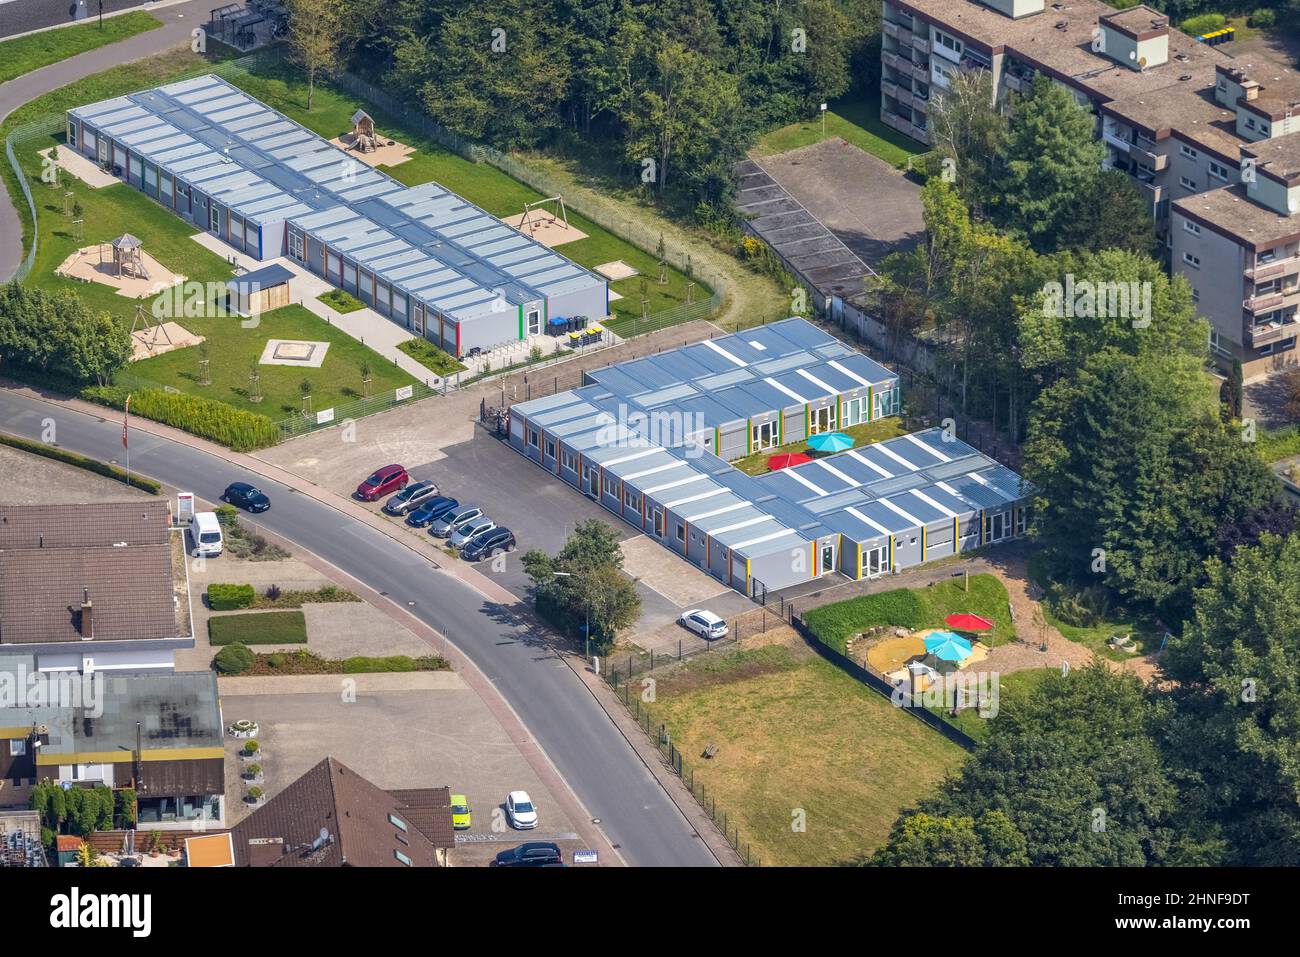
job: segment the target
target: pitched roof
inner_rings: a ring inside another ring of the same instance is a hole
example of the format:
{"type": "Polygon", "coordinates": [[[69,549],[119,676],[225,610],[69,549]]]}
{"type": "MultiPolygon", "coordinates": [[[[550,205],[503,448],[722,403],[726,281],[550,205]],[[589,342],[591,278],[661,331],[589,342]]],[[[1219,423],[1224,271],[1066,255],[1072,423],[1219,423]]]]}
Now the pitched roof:
{"type": "Polygon", "coordinates": [[[448,787],[386,792],[334,759],[327,757],[238,824],[232,831],[237,865],[242,866],[314,867],[363,866],[441,866],[438,849],[454,845],[448,787]]]}
{"type": "Polygon", "coordinates": [[[81,641],[82,603],[87,594],[92,604],[93,640],[153,639],[178,636],[170,545],[165,544],[72,548],[23,549],[0,551],[0,643],[81,641]]]}
{"type": "Polygon", "coordinates": [[[166,503],[162,501],[115,503],[93,503],[69,505],[0,505],[0,550],[107,546],[122,543],[133,545],[165,544],[168,540],[169,511],[166,503]]]}

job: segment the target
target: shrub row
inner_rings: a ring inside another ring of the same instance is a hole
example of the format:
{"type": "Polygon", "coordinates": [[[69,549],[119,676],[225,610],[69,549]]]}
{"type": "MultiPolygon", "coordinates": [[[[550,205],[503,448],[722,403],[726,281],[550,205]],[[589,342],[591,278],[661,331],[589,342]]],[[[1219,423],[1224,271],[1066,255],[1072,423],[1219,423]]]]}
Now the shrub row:
{"type": "MultiPolygon", "coordinates": [[[[127,481],[127,473],[121,468],[49,445],[0,432],[0,444],[45,457],[119,481],[127,481]]],[[[132,474],[128,480],[131,486],[155,495],[159,494],[160,488],[159,483],[132,474]]]]}
{"type": "Polygon", "coordinates": [[[246,608],[250,607],[257,597],[253,586],[248,584],[214,583],[208,586],[207,592],[209,607],[215,611],[225,611],[246,608]]]}
{"type": "MultiPolygon", "coordinates": [[[[131,413],[173,426],[224,445],[237,452],[246,452],[274,445],[280,441],[280,430],[269,417],[241,410],[221,401],[156,389],[132,391],[131,413]]],[[[120,410],[124,405],[128,391],[118,386],[92,386],[81,391],[82,398],[120,410]]]]}

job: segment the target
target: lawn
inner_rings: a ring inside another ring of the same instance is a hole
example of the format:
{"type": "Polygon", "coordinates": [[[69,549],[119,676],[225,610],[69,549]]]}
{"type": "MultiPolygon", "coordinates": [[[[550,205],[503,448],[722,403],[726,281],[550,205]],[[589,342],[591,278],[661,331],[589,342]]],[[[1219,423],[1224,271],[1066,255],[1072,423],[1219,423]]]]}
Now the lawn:
{"type": "MultiPolygon", "coordinates": [[[[1081,626],[1068,623],[1061,618],[1053,607],[1053,602],[1049,599],[1041,603],[1046,623],[1058,629],[1065,638],[1086,646],[1100,656],[1116,661],[1125,661],[1142,655],[1154,653],[1158,648],[1164,632],[1152,617],[1136,614],[1118,606],[1108,608],[1102,618],[1092,625],[1081,626]],[[1138,654],[1130,654],[1108,647],[1107,642],[1112,635],[1131,635],[1138,649],[1138,654]]],[[[1046,592],[1052,579],[1044,561],[1044,554],[1041,550],[1031,557],[1028,567],[1029,577],[1046,592]]]]}
{"type": "Polygon", "coordinates": [[[885,625],[917,630],[928,628],[945,629],[944,620],[950,614],[961,612],[973,613],[994,621],[993,632],[983,634],[979,639],[986,645],[995,646],[1015,640],[1016,632],[1009,613],[1009,596],[1003,583],[990,573],[970,576],[970,592],[965,591],[961,579],[939,581],[927,587],[912,589],[897,589],[860,596],[811,610],[802,617],[810,630],[825,643],[841,653],[845,652],[847,638],[874,626],[885,625]]]}
{"type": "Polygon", "coordinates": [[[966,752],[810,651],[779,646],[697,658],[657,684],[657,702],[651,706],[653,722],[663,722],[709,801],[714,801],[763,865],[822,866],[853,862],[883,844],[900,810],[932,793],[946,776],[959,770],[966,752]],[[716,757],[706,760],[697,757],[709,743],[718,745],[716,757]],[[807,824],[802,831],[791,826],[800,809],[807,824]]]}
{"type": "Polygon", "coordinates": [[[1059,674],[1059,670],[1050,668],[1037,668],[997,676],[997,712],[990,717],[981,717],[976,707],[965,707],[954,718],[946,708],[936,707],[929,710],[979,742],[986,739],[993,724],[1001,717],[1014,712],[1018,708],[1023,706],[1033,692],[1053,674],[1059,674]]]}
{"type": "Polygon", "coordinates": [[[215,615],[208,620],[209,640],[212,646],[223,646],[238,642],[245,645],[300,644],[307,642],[305,617],[302,611],[273,611],[215,615]]]}
{"type": "MultiPolygon", "coordinates": [[[[870,422],[848,427],[840,431],[854,439],[856,449],[905,434],[902,417],[890,416],[870,422]]],[[[735,460],[732,464],[742,471],[755,476],[769,472],[768,460],[775,455],[793,453],[809,454],[815,457],[821,453],[816,453],[809,447],[806,438],[775,448],[769,449],[735,460]]]]}
{"type": "Polygon", "coordinates": [[[63,61],[73,56],[161,27],[162,23],[150,14],[142,12],[131,12],[102,21],[102,26],[95,24],[84,24],[48,30],[0,42],[0,84],[45,66],[63,61]]]}
{"type": "Polygon", "coordinates": [[[336,288],[330,290],[318,297],[320,301],[342,314],[353,312],[365,308],[365,304],[344,290],[336,288]]]}
{"type": "Polygon", "coordinates": [[[847,98],[832,102],[826,114],[824,131],[820,116],[770,131],[759,139],[751,151],[758,156],[769,156],[808,146],[830,138],[840,138],[895,166],[903,166],[911,156],[927,152],[929,147],[883,124],[879,118],[880,100],[878,93],[874,96],[869,94],[860,98],[847,98]]]}
{"type": "MultiPolygon", "coordinates": [[[[417,148],[406,162],[382,170],[408,186],[435,181],[500,218],[523,213],[523,204],[545,198],[539,193],[486,163],[475,163],[445,149],[404,128],[398,120],[340,88],[317,83],[311,111],[306,110],[306,86],[288,67],[272,67],[256,75],[242,75],[232,80],[243,89],[327,139],[351,130],[350,116],[361,105],[374,116],[379,133],[417,148]]],[[[558,246],[556,252],[588,268],[621,259],[645,277],[646,308],[650,314],[685,303],[687,276],[669,266],[666,270],[667,284],[657,284],[658,264],[656,257],[629,243],[570,209],[567,221],[588,237],[558,246]]],[[[609,306],[614,315],[627,321],[641,315],[641,281],[636,276],[610,283],[610,288],[624,297],[609,306]]],[[[695,302],[707,299],[713,291],[698,281],[694,293],[695,302]]]]}
{"type": "Polygon", "coordinates": [[[464,371],[466,367],[448,353],[422,338],[413,338],[398,344],[397,348],[438,375],[446,377],[460,371],[464,371]]]}

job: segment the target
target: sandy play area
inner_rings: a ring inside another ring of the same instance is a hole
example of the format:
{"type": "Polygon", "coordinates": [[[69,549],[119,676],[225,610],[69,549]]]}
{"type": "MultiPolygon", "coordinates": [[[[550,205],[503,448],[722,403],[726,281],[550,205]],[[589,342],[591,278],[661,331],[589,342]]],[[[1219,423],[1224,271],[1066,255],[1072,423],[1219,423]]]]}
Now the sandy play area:
{"type": "Polygon", "coordinates": [[[547,247],[553,247],[587,238],[587,234],[546,211],[535,209],[530,212],[502,218],[504,223],[524,233],[547,247]],[[525,214],[528,218],[528,223],[524,223],[525,214]]]}
{"type": "Polygon", "coordinates": [[[176,323],[169,321],[159,326],[138,330],[132,333],[133,354],[130,361],[136,361],[153,357],[175,350],[197,345],[204,341],[204,337],[192,333],[176,323]]]}
{"type": "Polygon", "coordinates": [[[406,162],[415,151],[414,147],[408,146],[381,136],[379,140],[383,144],[368,152],[351,149],[355,137],[350,133],[330,140],[332,144],[346,151],[349,156],[372,167],[384,166],[391,167],[406,162]]]}
{"type": "Polygon", "coordinates": [[[142,256],[147,275],[136,276],[129,273],[119,276],[115,265],[111,246],[105,243],[83,247],[66,259],[56,270],[57,275],[83,282],[95,282],[114,288],[118,295],[133,299],[144,298],[185,280],[184,276],[173,273],[146,252],[142,256]]]}
{"type": "Polygon", "coordinates": [[[310,368],[319,368],[323,363],[330,344],[328,342],[271,339],[267,342],[258,364],[298,366],[310,368]]]}
{"type": "Polygon", "coordinates": [[[610,281],[615,281],[633,277],[639,274],[637,270],[620,259],[594,267],[596,272],[610,281]]]}
{"type": "Polygon", "coordinates": [[[55,158],[60,168],[93,188],[97,189],[116,184],[121,181],[100,168],[96,163],[64,145],[59,145],[40,152],[41,158],[48,158],[51,150],[56,150],[55,158]]]}
{"type": "MultiPolygon", "coordinates": [[[[916,657],[925,655],[924,638],[937,629],[927,628],[902,637],[887,638],[870,647],[867,652],[867,660],[871,667],[881,674],[888,674],[904,667],[908,661],[916,657]]],[[[971,655],[963,661],[960,666],[963,670],[987,658],[989,654],[989,648],[980,642],[972,640],[971,655]]]]}

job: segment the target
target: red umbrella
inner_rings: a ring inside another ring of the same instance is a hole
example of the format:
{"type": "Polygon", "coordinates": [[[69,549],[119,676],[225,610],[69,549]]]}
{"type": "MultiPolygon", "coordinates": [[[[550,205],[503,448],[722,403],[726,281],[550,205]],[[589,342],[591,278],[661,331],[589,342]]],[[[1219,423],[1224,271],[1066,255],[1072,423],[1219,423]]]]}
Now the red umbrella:
{"type": "Polygon", "coordinates": [[[811,462],[812,460],[808,455],[801,453],[786,453],[769,457],[767,461],[769,469],[777,470],[792,466],[811,462]]]}
{"type": "Polygon", "coordinates": [[[956,613],[945,617],[945,623],[952,628],[963,631],[975,632],[991,630],[995,626],[992,622],[981,616],[969,613],[956,613]]]}

